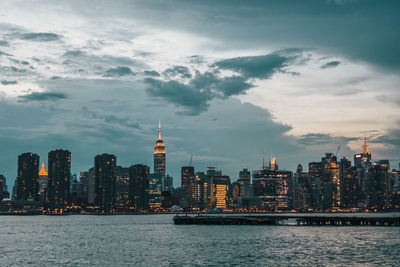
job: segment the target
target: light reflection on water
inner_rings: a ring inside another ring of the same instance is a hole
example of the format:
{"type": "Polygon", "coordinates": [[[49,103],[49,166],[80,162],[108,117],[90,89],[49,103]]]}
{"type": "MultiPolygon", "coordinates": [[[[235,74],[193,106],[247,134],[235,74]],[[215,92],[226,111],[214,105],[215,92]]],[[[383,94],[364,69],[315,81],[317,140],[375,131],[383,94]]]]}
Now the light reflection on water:
{"type": "Polygon", "coordinates": [[[222,266],[265,265],[270,266],[303,265],[371,265],[398,265],[400,258],[400,227],[351,227],[263,226],[253,226],[239,225],[235,226],[179,225],[172,225],[172,215],[116,216],[77,216],[0,216],[1,225],[0,230],[0,266],[42,265],[62,265],[85,266],[89,265],[114,266],[140,265],[144,266],[167,265],[215,265],[222,266]]]}

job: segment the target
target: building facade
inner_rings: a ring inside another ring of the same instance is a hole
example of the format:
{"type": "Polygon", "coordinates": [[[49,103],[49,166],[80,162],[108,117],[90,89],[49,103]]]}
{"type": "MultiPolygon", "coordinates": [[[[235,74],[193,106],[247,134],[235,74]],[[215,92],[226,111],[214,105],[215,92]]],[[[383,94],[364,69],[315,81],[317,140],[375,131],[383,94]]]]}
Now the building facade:
{"type": "Polygon", "coordinates": [[[39,201],[42,203],[46,203],[47,201],[47,194],[48,174],[45,168],[45,166],[43,162],[40,171],[38,175],[39,179],[39,201]]]}
{"type": "Polygon", "coordinates": [[[149,208],[149,167],[141,164],[137,164],[130,167],[131,187],[130,192],[131,203],[133,203],[134,207],[137,211],[147,211],[149,208]]]}
{"type": "Polygon", "coordinates": [[[158,133],[158,137],[154,148],[154,173],[159,174],[160,174],[163,180],[166,174],[166,154],[164,140],[163,142],[161,131],[161,122],[159,121],[158,133]]]}
{"type": "Polygon", "coordinates": [[[52,213],[61,213],[65,210],[68,205],[70,200],[70,196],[71,158],[71,153],[67,150],[57,149],[49,152],[48,157],[48,207],[52,213]]]}
{"type": "Polygon", "coordinates": [[[111,154],[102,154],[95,157],[95,204],[97,206],[102,210],[109,212],[113,208],[115,203],[115,199],[116,171],[116,156],[111,154]]]}
{"type": "Polygon", "coordinates": [[[39,200],[39,179],[38,175],[39,171],[39,155],[32,153],[24,153],[18,156],[18,169],[17,178],[15,199],[18,200],[29,200],[29,199],[37,201],[39,200]]]}

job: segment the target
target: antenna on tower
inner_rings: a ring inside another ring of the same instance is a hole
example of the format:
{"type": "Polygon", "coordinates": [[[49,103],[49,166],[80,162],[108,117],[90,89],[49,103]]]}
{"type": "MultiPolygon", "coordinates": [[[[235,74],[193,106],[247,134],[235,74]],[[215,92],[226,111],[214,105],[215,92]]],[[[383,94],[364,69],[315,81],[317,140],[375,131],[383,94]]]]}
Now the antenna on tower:
{"type": "Polygon", "coordinates": [[[159,118],[158,132],[158,140],[162,140],[161,129],[161,121],[159,118]]]}

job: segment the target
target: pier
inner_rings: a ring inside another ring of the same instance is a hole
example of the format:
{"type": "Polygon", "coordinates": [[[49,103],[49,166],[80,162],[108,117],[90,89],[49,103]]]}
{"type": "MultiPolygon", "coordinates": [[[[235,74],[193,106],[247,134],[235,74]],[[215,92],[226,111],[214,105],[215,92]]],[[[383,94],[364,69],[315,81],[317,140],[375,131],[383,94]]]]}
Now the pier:
{"type": "Polygon", "coordinates": [[[361,215],[345,214],[335,215],[337,214],[281,214],[259,215],[228,215],[224,214],[218,215],[177,215],[173,217],[174,224],[181,225],[189,225],[193,224],[202,225],[270,225],[315,226],[400,226],[400,216],[390,216],[370,214],[361,215]]]}

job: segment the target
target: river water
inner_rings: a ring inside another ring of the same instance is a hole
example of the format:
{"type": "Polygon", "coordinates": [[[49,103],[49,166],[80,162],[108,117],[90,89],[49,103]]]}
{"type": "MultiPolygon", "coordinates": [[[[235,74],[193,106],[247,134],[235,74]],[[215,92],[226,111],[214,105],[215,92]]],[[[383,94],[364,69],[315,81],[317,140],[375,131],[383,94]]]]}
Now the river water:
{"type": "Polygon", "coordinates": [[[318,227],[296,226],[248,226],[173,225],[171,215],[137,215],[101,216],[73,215],[71,216],[0,216],[0,266],[57,266],[61,265],[76,266],[195,266],[203,265],[224,266],[310,266],[320,265],[337,266],[359,265],[357,266],[400,266],[400,227],[342,227],[324,226],[318,227]]]}

